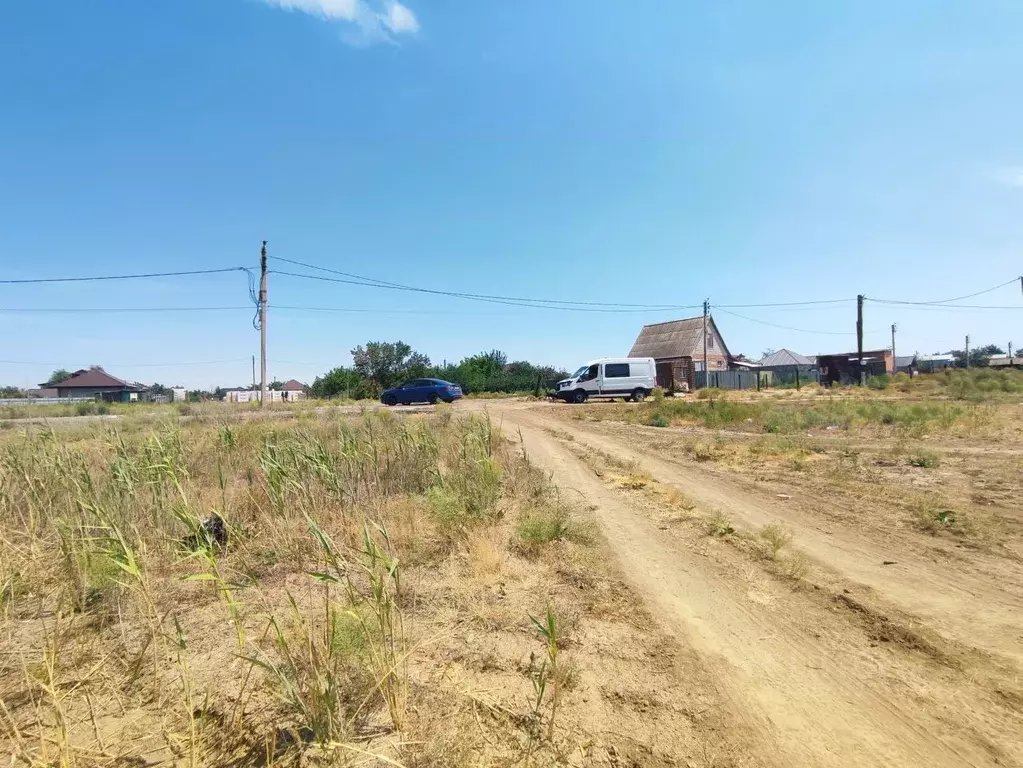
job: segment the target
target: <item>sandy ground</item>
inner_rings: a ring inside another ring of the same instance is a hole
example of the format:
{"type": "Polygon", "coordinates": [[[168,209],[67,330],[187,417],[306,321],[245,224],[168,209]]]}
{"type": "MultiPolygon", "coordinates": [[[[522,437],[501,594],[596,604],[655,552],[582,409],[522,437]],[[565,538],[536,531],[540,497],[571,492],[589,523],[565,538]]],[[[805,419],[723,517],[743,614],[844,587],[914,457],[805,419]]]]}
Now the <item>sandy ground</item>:
{"type": "Polygon", "coordinates": [[[718,681],[735,729],[753,734],[750,747],[764,764],[794,766],[1023,765],[1023,586],[1019,569],[984,561],[984,555],[950,575],[947,564],[930,560],[896,536],[880,540],[815,514],[813,499],[782,501],[753,493],[697,465],[657,454],[629,427],[564,420],[548,406],[494,401],[464,405],[487,410],[511,437],[519,435],[531,457],[551,472],[557,485],[592,510],[605,531],[622,570],[649,610],[687,653],[694,651],[718,681]],[[725,511],[740,532],[781,521],[794,533],[793,547],[807,555],[812,565],[806,575],[786,582],[745,546],[707,535],[699,526],[674,524],[648,495],[622,489],[608,480],[607,468],[618,463],[650,476],[653,482],[684,492],[697,503],[699,512],[725,511]]]}

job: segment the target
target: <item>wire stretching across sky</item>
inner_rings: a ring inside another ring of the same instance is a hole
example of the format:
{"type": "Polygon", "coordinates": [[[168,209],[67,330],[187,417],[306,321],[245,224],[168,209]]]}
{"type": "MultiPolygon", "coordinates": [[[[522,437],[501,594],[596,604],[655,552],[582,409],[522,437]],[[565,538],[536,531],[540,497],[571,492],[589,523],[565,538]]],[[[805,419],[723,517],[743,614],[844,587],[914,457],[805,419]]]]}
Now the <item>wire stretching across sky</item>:
{"type": "MultiPolygon", "coordinates": [[[[729,310],[719,305],[712,305],[711,309],[717,309],[727,314],[752,322],[786,330],[811,334],[843,336],[856,335],[855,331],[825,331],[817,329],[806,329],[777,324],[771,322],[749,317],[729,310]]],[[[863,332],[866,334],[882,333],[885,329],[876,329],[863,332]]]]}
{"type": "Polygon", "coordinates": [[[0,284],[28,284],[109,281],[156,278],[215,274],[233,272],[246,272],[252,274],[249,268],[239,266],[227,268],[170,272],[117,275],[89,276],[18,279],[0,279],[0,284]]]}
{"type": "MultiPolygon", "coordinates": [[[[663,310],[702,309],[702,304],[646,304],[519,297],[438,290],[406,285],[324,267],[279,256],[270,256],[274,260],[341,276],[345,280],[330,280],[340,283],[423,293],[499,303],[511,303],[518,306],[539,307],[553,306],[547,308],[568,307],[594,307],[617,311],[628,310],[663,310]]],[[[835,304],[853,302],[854,298],[743,304],[727,304],[721,306],[740,308],[776,307],[835,304]]],[[[281,271],[274,271],[279,274],[310,279],[328,280],[320,276],[281,271]]]]}
{"type": "Polygon", "coordinates": [[[585,312],[612,313],[640,313],[654,311],[677,311],[683,309],[702,308],[702,305],[681,306],[677,305],[605,305],[595,302],[588,303],[578,302],[589,306],[578,306],[552,300],[535,300],[462,293],[404,286],[378,284],[331,277],[274,270],[273,274],[320,281],[414,292],[458,298],[482,302],[539,309],[585,312]]]}
{"type": "Polygon", "coordinates": [[[979,291],[965,295],[936,301],[914,301],[882,299],[874,299],[866,296],[865,299],[876,303],[929,306],[950,304],[950,303],[963,300],[990,293],[1015,283],[1019,284],[1023,290],[1023,277],[1017,277],[1001,284],[979,291]]]}

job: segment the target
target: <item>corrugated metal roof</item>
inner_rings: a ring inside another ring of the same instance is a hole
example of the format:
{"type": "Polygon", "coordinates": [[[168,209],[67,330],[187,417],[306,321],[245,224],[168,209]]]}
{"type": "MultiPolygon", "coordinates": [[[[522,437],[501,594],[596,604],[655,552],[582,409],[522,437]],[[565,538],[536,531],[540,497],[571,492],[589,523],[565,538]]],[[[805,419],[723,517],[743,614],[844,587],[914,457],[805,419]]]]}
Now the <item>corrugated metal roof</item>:
{"type": "Polygon", "coordinates": [[[781,349],[767,356],[760,361],[761,367],[794,366],[809,366],[814,365],[814,361],[809,358],[786,349],[781,349]]]}
{"type": "Polygon", "coordinates": [[[895,356],[895,364],[897,368],[902,368],[911,366],[916,358],[915,354],[908,356],[895,356]]]}
{"type": "MultiPolygon", "coordinates": [[[[697,317],[648,325],[644,326],[632,347],[628,357],[650,357],[658,359],[685,357],[702,358],[703,352],[703,315],[697,317]]],[[[717,329],[712,317],[708,317],[708,329],[717,329]]],[[[721,350],[712,350],[716,354],[729,354],[726,347],[721,350]]],[[[717,334],[721,338],[719,330],[717,334]]]]}

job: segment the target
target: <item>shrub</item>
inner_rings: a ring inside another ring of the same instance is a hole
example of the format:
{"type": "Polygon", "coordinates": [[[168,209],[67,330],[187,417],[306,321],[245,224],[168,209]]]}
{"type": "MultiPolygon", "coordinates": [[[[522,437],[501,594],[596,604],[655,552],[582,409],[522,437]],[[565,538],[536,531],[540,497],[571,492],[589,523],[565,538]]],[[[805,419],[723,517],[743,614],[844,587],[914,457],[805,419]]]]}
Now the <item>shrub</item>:
{"type": "Polygon", "coordinates": [[[651,396],[654,402],[658,403],[662,402],[665,398],[665,394],[663,388],[658,386],[654,388],[651,392],[651,396]]]}
{"type": "Polygon", "coordinates": [[[648,426],[658,427],[665,428],[670,426],[670,421],[665,417],[661,415],[657,415],[648,420],[648,426]]]}
{"type": "Polygon", "coordinates": [[[886,390],[890,383],[888,374],[880,374],[882,375],[872,376],[866,379],[866,384],[868,388],[876,390],[886,390]]]}
{"type": "Polygon", "coordinates": [[[940,455],[933,451],[921,451],[908,456],[908,462],[911,466],[923,468],[932,468],[937,467],[940,463],[940,455]]]}
{"type": "Polygon", "coordinates": [[[736,532],[730,520],[725,514],[719,511],[714,511],[707,519],[705,523],[707,534],[713,536],[725,536],[736,532]]]}
{"type": "Polygon", "coordinates": [[[768,555],[771,560],[776,560],[780,551],[792,541],[792,534],[779,524],[774,523],[766,526],[760,531],[760,536],[768,547],[768,555]]]}

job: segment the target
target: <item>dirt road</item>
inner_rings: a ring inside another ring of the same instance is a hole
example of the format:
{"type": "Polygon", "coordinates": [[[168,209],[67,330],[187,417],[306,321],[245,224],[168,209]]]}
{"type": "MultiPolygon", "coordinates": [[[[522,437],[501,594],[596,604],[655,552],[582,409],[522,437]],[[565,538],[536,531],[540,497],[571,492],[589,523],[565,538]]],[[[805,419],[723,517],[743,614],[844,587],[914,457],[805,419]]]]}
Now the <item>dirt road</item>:
{"type": "MultiPolygon", "coordinates": [[[[544,411],[512,403],[486,406],[511,437],[519,434],[533,459],[551,471],[556,482],[591,510],[606,532],[624,572],[678,641],[695,649],[720,682],[736,726],[754,732],[762,763],[790,766],[975,766],[1020,764],[1023,753],[1015,735],[1023,731],[1023,714],[1014,689],[994,690],[984,676],[966,672],[931,646],[887,642],[877,625],[892,627],[889,618],[876,616],[851,594],[826,595],[820,588],[795,589],[765,574],[742,552],[712,537],[666,531],[633,497],[610,488],[578,454],[579,443],[639,459],[643,467],[756,525],[776,519],[776,512],[726,490],[698,483],[675,468],[655,462],[638,450],[570,425],[571,442],[552,436],[544,411]]],[[[836,549],[808,521],[785,518],[797,529],[799,541],[820,558],[843,557],[838,566],[849,568],[854,577],[910,600],[910,590],[922,591],[925,585],[907,577],[894,590],[859,560],[881,563],[882,556],[861,550],[867,543],[847,542],[836,549]]],[[[932,589],[928,610],[950,625],[974,619],[955,615],[963,601],[953,590],[932,589]]],[[[974,613],[992,624],[1011,626],[1011,603],[976,608],[974,613]]]]}

